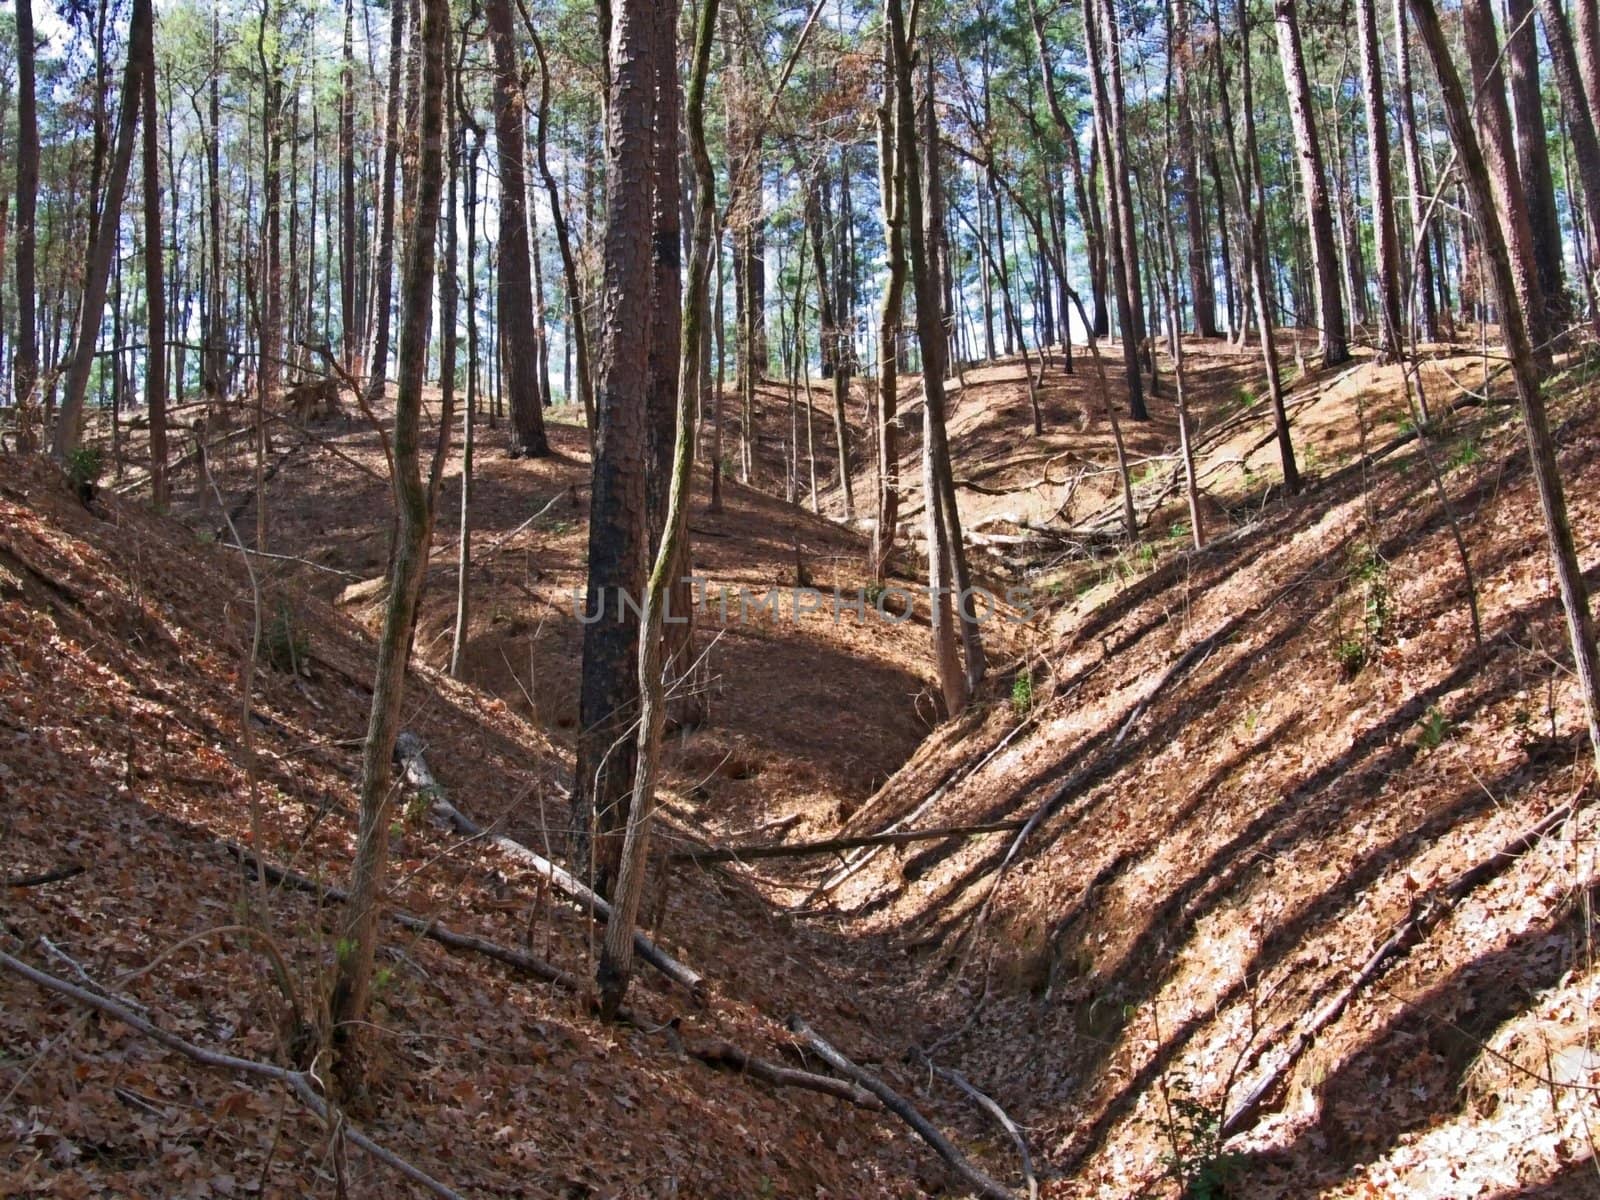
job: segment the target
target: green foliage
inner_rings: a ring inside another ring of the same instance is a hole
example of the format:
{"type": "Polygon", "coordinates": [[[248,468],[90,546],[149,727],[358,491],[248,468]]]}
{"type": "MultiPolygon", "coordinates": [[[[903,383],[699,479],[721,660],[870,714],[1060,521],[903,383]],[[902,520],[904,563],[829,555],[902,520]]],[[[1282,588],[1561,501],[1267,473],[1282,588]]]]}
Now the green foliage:
{"type": "Polygon", "coordinates": [[[71,452],[66,465],[66,474],[75,491],[86,501],[91,498],[105,468],[104,457],[100,449],[88,446],[81,446],[71,452]]]}
{"type": "Polygon", "coordinates": [[[1475,438],[1469,435],[1461,439],[1454,448],[1447,464],[1449,470],[1453,470],[1478,463],[1482,458],[1482,452],[1475,438]]]}
{"type": "Polygon", "coordinates": [[[1179,1076],[1161,1083],[1162,1098],[1166,1110],[1163,1129],[1169,1147],[1162,1157],[1164,1177],[1177,1185],[1184,1200],[1222,1200],[1233,1195],[1233,1186],[1244,1160],[1244,1156],[1224,1149],[1222,1103],[1208,1104],[1194,1097],[1187,1080],[1179,1076]]]}
{"type": "Polygon", "coordinates": [[[1422,719],[1417,722],[1420,745],[1424,751],[1434,750],[1454,732],[1454,723],[1435,705],[1430,705],[1422,719]]]}
{"type": "Polygon", "coordinates": [[[1369,541],[1353,546],[1348,556],[1346,593],[1359,607],[1359,615],[1353,627],[1346,621],[1334,646],[1334,657],[1348,677],[1352,678],[1374,659],[1376,648],[1386,638],[1393,615],[1393,599],[1388,583],[1388,564],[1369,541]]]}
{"type": "Polygon", "coordinates": [[[1034,686],[1030,670],[1022,670],[1015,678],[1012,686],[1010,698],[1014,713],[1020,718],[1026,716],[1032,708],[1035,701],[1034,686]]]}
{"type": "Polygon", "coordinates": [[[273,670],[287,674],[298,674],[305,670],[310,648],[308,633],[298,621],[295,613],[287,601],[280,600],[272,617],[262,631],[260,657],[273,670]]]}

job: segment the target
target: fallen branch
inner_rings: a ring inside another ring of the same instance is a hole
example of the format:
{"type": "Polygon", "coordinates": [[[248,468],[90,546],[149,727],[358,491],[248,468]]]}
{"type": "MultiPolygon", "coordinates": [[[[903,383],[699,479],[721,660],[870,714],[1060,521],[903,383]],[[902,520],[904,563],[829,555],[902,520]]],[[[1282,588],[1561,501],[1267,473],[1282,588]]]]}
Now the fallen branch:
{"type": "Polygon", "coordinates": [[[952,1084],[995,1121],[1010,1137],[1019,1154],[1023,1176],[1030,1200],[1037,1200],[1038,1184],[1025,1134],[996,1101],[970,1083],[959,1071],[938,1066],[921,1049],[915,1049],[914,1054],[933,1074],[952,1084]]]}
{"type": "Polygon", "coordinates": [[[924,841],[971,837],[1020,829],[1025,822],[1020,819],[984,824],[841,837],[817,841],[787,844],[751,844],[712,848],[693,848],[674,852],[669,856],[671,860],[709,863],[805,856],[873,846],[900,845],[924,841]]]}
{"type": "MultiPolygon", "coordinates": [[[[533,976],[580,993],[584,990],[582,982],[572,974],[530,954],[476,936],[451,930],[437,922],[394,907],[385,907],[384,912],[397,923],[449,948],[478,953],[533,976]]],[[[349,896],[344,890],[266,861],[242,846],[224,841],[225,849],[249,869],[261,871],[267,882],[316,896],[321,901],[348,902],[349,896]]]]}
{"type": "MultiPolygon", "coordinates": [[[[469,819],[447,800],[423,758],[421,741],[413,734],[406,732],[397,737],[395,754],[409,782],[428,798],[434,811],[460,834],[482,840],[524,866],[532,869],[592,915],[609,921],[612,905],[568,871],[522,844],[504,835],[490,832],[469,819]]],[[[636,931],[634,937],[635,952],[663,975],[686,988],[698,999],[703,999],[707,985],[704,977],[662,951],[641,932],[636,931]]]]}
{"type": "Polygon", "coordinates": [[[868,1109],[880,1109],[881,1103],[870,1091],[849,1081],[783,1066],[754,1057],[731,1043],[716,1042],[685,1048],[688,1055],[711,1067],[739,1072],[776,1086],[796,1087],[830,1095],[868,1109]]]}
{"type": "Polygon", "coordinates": [[[41,886],[71,878],[84,873],[87,868],[79,863],[70,863],[60,865],[40,873],[6,878],[2,885],[9,888],[27,888],[41,886]]]}
{"type": "Polygon", "coordinates": [[[794,1014],[787,1022],[788,1028],[831,1067],[877,1097],[885,1107],[903,1120],[938,1153],[963,1181],[979,1195],[994,1200],[1015,1200],[1015,1192],[999,1183],[968,1161],[962,1152],[908,1102],[876,1076],[857,1065],[810,1028],[802,1018],[794,1014]]]}
{"type": "Polygon", "coordinates": [[[353,1126],[319,1094],[314,1076],[308,1071],[295,1071],[277,1065],[208,1050],[164,1030],[123,1003],[95,993],[38,970],[0,950],[0,968],[29,981],[39,987],[115,1019],[166,1047],[204,1065],[283,1083],[324,1123],[336,1127],[362,1150],[436,1196],[451,1200],[462,1200],[461,1194],[382,1146],[353,1126]]]}

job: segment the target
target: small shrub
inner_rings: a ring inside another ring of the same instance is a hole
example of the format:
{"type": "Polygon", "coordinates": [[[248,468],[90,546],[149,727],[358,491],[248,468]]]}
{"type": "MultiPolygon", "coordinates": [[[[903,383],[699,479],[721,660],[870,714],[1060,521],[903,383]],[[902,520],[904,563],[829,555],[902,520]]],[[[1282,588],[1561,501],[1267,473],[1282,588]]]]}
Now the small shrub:
{"type": "Polygon", "coordinates": [[[1337,661],[1348,677],[1353,678],[1362,670],[1369,660],[1368,648],[1364,640],[1357,637],[1345,637],[1336,644],[1334,654],[1337,661]]]}
{"type": "Polygon", "coordinates": [[[1034,688],[1030,670],[1024,670],[1017,675],[1013,683],[1011,693],[1011,702],[1014,712],[1019,718],[1027,715],[1034,705],[1034,688]]]}
{"type": "Polygon", "coordinates": [[[1169,1149],[1162,1156],[1165,1177],[1177,1185],[1184,1200],[1220,1200],[1233,1194],[1233,1187],[1244,1161],[1243,1155],[1225,1150],[1221,1129],[1223,1117],[1222,1104],[1211,1105],[1195,1098],[1186,1080],[1181,1076],[1161,1084],[1162,1097],[1166,1111],[1163,1125],[1169,1149]]]}
{"type": "Polygon", "coordinates": [[[293,610],[286,601],[279,601],[273,616],[262,631],[261,657],[273,670],[287,674],[299,674],[304,670],[309,656],[309,636],[296,620],[293,610]]]}
{"type": "Polygon", "coordinates": [[[1417,724],[1419,731],[1419,742],[1423,750],[1432,751],[1448,738],[1455,728],[1452,721],[1435,705],[1430,705],[1424,716],[1417,724]]]}
{"type": "Polygon", "coordinates": [[[81,446],[71,452],[66,465],[66,475],[81,500],[86,503],[93,499],[98,483],[104,472],[104,456],[97,447],[81,446]]]}
{"type": "Polygon", "coordinates": [[[1455,448],[1448,461],[1448,469],[1454,470],[1478,463],[1482,458],[1482,453],[1475,439],[1469,436],[1462,439],[1455,448]]]}
{"type": "Polygon", "coordinates": [[[1355,630],[1346,629],[1334,644],[1334,657],[1348,677],[1352,678],[1374,659],[1377,646],[1386,638],[1393,615],[1392,594],[1387,584],[1388,565],[1370,542],[1361,542],[1351,549],[1347,565],[1347,595],[1352,595],[1360,607],[1359,624],[1355,630]]]}

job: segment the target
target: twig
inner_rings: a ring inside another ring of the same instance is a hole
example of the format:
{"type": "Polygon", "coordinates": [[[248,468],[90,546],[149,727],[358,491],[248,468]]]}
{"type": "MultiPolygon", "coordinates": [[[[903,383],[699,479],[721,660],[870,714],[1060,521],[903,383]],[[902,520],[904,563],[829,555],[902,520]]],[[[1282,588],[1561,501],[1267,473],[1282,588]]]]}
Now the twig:
{"type": "Polygon", "coordinates": [[[463,1200],[460,1194],[359,1131],[319,1094],[311,1073],[209,1050],[164,1030],[119,1001],[110,999],[38,970],[0,950],[0,968],[85,1007],[110,1016],[167,1048],[204,1065],[286,1084],[304,1104],[326,1124],[338,1122],[346,1136],[367,1153],[443,1200],[463,1200]]]}

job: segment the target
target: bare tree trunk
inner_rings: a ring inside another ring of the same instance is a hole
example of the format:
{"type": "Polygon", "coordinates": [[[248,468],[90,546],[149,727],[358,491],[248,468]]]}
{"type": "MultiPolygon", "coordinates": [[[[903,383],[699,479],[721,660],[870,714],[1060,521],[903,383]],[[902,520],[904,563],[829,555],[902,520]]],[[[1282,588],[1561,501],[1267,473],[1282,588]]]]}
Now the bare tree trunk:
{"type": "MultiPolygon", "coordinates": [[[[1569,117],[1567,124],[1580,180],[1583,206],[1591,228],[1600,232],[1600,141],[1571,33],[1557,0],[1539,0],[1540,12],[1545,28],[1546,42],[1550,49],[1560,96],[1569,117]]],[[[1592,290],[1592,271],[1584,270],[1586,290],[1592,290]]],[[[1568,183],[1569,205],[1572,192],[1570,177],[1568,183]]],[[[1600,326],[1600,312],[1596,312],[1595,321],[1600,326]]],[[[1580,254],[1579,264],[1586,262],[1580,254]]]]}
{"type": "MultiPolygon", "coordinates": [[[[924,430],[924,496],[928,535],[930,598],[933,608],[935,658],[949,716],[961,712],[985,670],[985,660],[971,598],[945,427],[945,338],[936,270],[930,250],[937,228],[926,223],[911,73],[913,68],[910,39],[901,0],[886,0],[885,13],[897,97],[895,165],[904,194],[912,279],[916,294],[918,337],[923,360],[924,430]],[[959,621],[963,651],[956,647],[951,621],[959,621]]],[[[938,145],[928,147],[926,159],[930,191],[938,186],[938,145]]]]}
{"type": "Polygon", "coordinates": [[[843,500],[843,516],[847,522],[854,518],[854,499],[848,441],[846,410],[849,374],[848,367],[841,345],[843,339],[827,274],[827,259],[820,207],[817,200],[815,181],[807,186],[805,210],[819,301],[820,341],[824,374],[832,377],[833,421],[837,445],[839,477],[843,500]]]}
{"type": "Polygon", "coordinates": [[[1400,355],[1404,344],[1400,300],[1400,255],[1390,163],[1390,151],[1383,88],[1381,50],[1373,0],[1355,0],[1363,81],[1363,93],[1368,129],[1368,154],[1377,248],[1377,264],[1381,325],[1381,354],[1393,360],[1400,355]]]}
{"type": "MultiPolygon", "coordinates": [[[[32,0],[15,0],[17,48],[18,106],[18,139],[16,169],[16,279],[17,313],[16,352],[12,375],[12,388],[15,405],[30,410],[37,400],[35,393],[38,371],[36,296],[36,218],[40,152],[35,81],[35,37],[32,19],[32,0]]],[[[32,426],[19,449],[32,449],[32,426]]]]}
{"type": "MultiPolygon", "coordinates": [[[[471,514],[478,387],[478,355],[476,242],[477,166],[483,140],[482,130],[472,126],[473,141],[465,163],[464,218],[467,232],[466,323],[468,354],[462,461],[456,607],[449,670],[451,678],[461,678],[470,622],[470,579],[472,532],[471,514]]],[[[462,123],[468,124],[469,113],[458,82],[457,101],[462,123]]]]}
{"type": "Polygon", "coordinates": [[[1200,179],[1190,66],[1195,58],[1187,0],[1173,0],[1171,42],[1168,48],[1177,89],[1176,108],[1181,199],[1187,227],[1187,263],[1196,332],[1203,338],[1219,337],[1216,321],[1214,285],[1200,179]]]}
{"type": "Polygon", "coordinates": [[[499,195],[498,309],[500,326],[513,335],[502,339],[503,379],[511,416],[511,456],[543,457],[551,453],[544,424],[539,386],[527,208],[525,128],[526,103],[516,49],[510,0],[486,0],[485,9],[494,63],[494,103],[499,195]]]}
{"type": "Polygon", "coordinates": [[[1463,180],[1482,235],[1481,246],[1490,264],[1492,282],[1501,314],[1501,327],[1521,406],[1535,480],[1544,515],[1555,572],[1565,612],[1596,765],[1600,770],[1600,666],[1588,596],[1571,530],[1553,440],[1550,433],[1534,353],[1520,309],[1518,282],[1503,234],[1494,212],[1499,202],[1492,183],[1491,171],[1476,137],[1464,92],[1431,0],[1410,0],[1422,45],[1431,60],[1440,83],[1446,122],[1461,162],[1463,180]]]}
{"type": "MultiPolygon", "coordinates": [[[[637,761],[614,909],[608,924],[598,976],[604,1014],[614,1017],[624,997],[631,973],[635,927],[646,871],[660,740],[664,721],[661,634],[669,597],[686,556],[687,516],[693,454],[693,381],[700,371],[700,318],[705,308],[716,200],[711,162],[705,146],[703,105],[717,5],[716,0],[704,0],[699,16],[687,105],[688,140],[696,178],[695,216],[678,387],[678,414],[664,535],[656,554],[648,585],[638,659],[642,703],[635,755],[637,761]]],[[[654,55],[663,90],[677,90],[675,41],[676,3],[659,5],[654,55]]],[[[676,119],[657,123],[656,153],[677,163],[676,119]]],[[[625,8],[642,0],[622,0],[625,8]]]]}
{"type": "Polygon", "coordinates": [[[889,29],[884,30],[885,85],[877,115],[881,190],[886,249],[886,276],[879,314],[878,345],[878,450],[880,467],[878,509],[872,544],[872,576],[879,585],[885,581],[897,531],[899,500],[898,334],[902,316],[906,269],[905,239],[906,209],[902,173],[898,166],[897,96],[895,84],[896,56],[889,29]]]}
{"type": "Polygon", "coordinates": [[[1526,196],[1519,173],[1494,18],[1489,0],[1463,0],[1461,10],[1465,45],[1473,76],[1478,140],[1486,164],[1499,215],[1500,231],[1509,257],[1518,300],[1536,356],[1548,362],[1550,325],[1536,266],[1526,196]]]}
{"type": "Polygon", "coordinates": [[[142,155],[147,326],[145,366],[145,384],[149,423],[149,448],[151,459],[152,504],[160,511],[168,504],[166,392],[166,294],[164,280],[164,248],[162,238],[162,203],[159,158],[159,130],[157,116],[153,35],[140,48],[144,55],[143,117],[144,122],[142,155]]]}
{"type": "Polygon", "coordinates": [[[1324,167],[1313,115],[1312,98],[1294,0],[1275,0],[1278,49],[1283,71],[1300,171],[1301,189],[1308,216],[1319,326],[1319,344],[1325,367],[1348,361],[1347,331],[1340,290],[1339,265],[1324,167]]]}
{"type": "MultiPolygon", "coordinates": [[[[440,214],[443,166],[442,131],[449,30],[449,0],[418,0],[423,9],[419,152],[413,227],[406,238],[393,451],[393,492],[398,518],[367,734],[363,754],[358,841],[329,1011],[338,1040],[349,1046],[368,1011],[393,799],[392,763],[417,602],[426,571],[432,524],[432,495],[421,474],[420,425],[435,269],[435,240],[440,214]]],[[[442,422],[439,452],[448,445],[448,422],[442,422]]]]}
{"type": "MultiPolygon", "coordinates": [[[[1406,0],[1394,0],[1394,16],[1396,31],[1396,68],[1397,102],[1407,182],[1407,207],[1413,239],[1424,236],[1422,196],[1426,186],[1418,143],[1410,61],[1410,47],[1406,16],[1406,0]]],[[[1416,278],[1411,279],[1406,308],[1416,312],[1423,340],[1434,342],[1439,338],[1431,255],[1425,252],[1410,257],[1417,263],[1416,278]]]]}
{"type": "Polygon", "coordinates": [[[1085,19],[1092,66],[1088,72],[1093,98],[1095,132],[1106,183],[1107,241],[1116,300],[1130,415],[1135,420],[1148,419],[1141,375],[1142,301],[1138,293],[1136,264],[1128,259],[1128,250],[1134,241],[1131,198],[1124,201],[1123,192],[1127,184],[1123,158],[1118,149],[1118,123],[1112,114],[1117,105],[1114,94],[1120,84],[1120,74],[1108,80],[1105,64],[1114,59],[1099,0],[1085,0],[1085,19]]]}
{"type": "Polygon", "coordinates": [[[542,40],[535,35],[533,39],[540,66],[541,82],[536,149],[537,162],[549,199],[558,248],[562,261],[568,312],[568,340],[575,355],[578,391],[585,414],[585,420],[592,437],[596,426],[595,404],[589,344],[577,263],[567,220],[556,181],[548,161],[548,135],[550,84],[548,63],[542,40]]]}
{"type": "Polygon", "coordinates": [[[645,0],[621,0],[612,22],[608,54],[610,85],[606,114],[606,164],[603,305],[597,391],[597,429],[590,511],[577,764],[573,804],[574,864],[602,895],[610,897],[619,874],[635,765],[639,693],[640,601],[648,542],[648,504],[645,485],[651,313],[653,275],[639,266],[652,260],[655,124],[654,18],[645,0]]]}
{"type": "Polygon", "coordinates": [[[66,377],[66,388],[57,417],[51,453],[60,461],[66,462],[79,446],[84,402],[105,309],[111,267],[118,239],[121,208],[130,169],[139,117],[143,62],[154,54],[147,46],[153,36],[151,0],[135,0],[131,15],[128,57],[121,94],[116,142],[88,254],[78,331],[66,377]]]}
{"type": "Polygon", "coordinates": [[[390,54],[381,183],[380,187],[377,249],[374,269],[372,326],[374,331],[369,369],[370,377],[367,389],[367,403],[375,408],[383,398],[388,365],[391,319],[391,300],[396,228],[396,179],[400,147],[400,119],[404,35],[407,3],[418,3],[422,0],[391,0],[390,54]]]}
{"type": "Polygon", "coordinates": [[[1564,327],[1571,314],[1565,291],[1560,232],[1546,135],[1539,73],[1537,36],[1533,18],[1534,0],[1506,0],[1506,72],[1514,121],[1519,176],[1524,187],[1536,272],[1545,306],[1544,323],[1552,333],[1564,327]]]}

